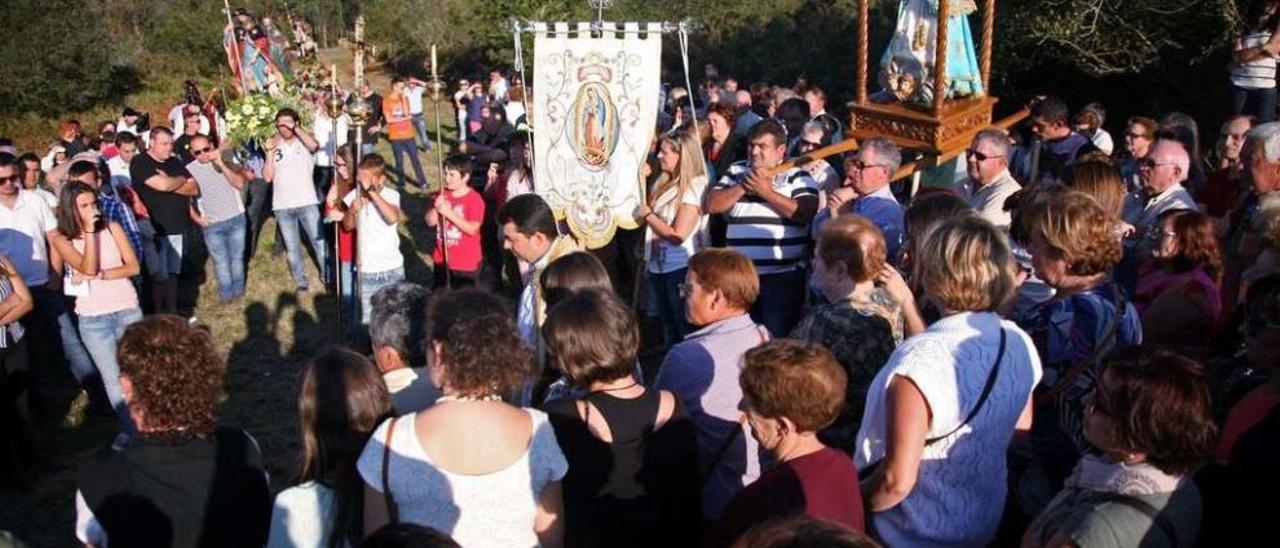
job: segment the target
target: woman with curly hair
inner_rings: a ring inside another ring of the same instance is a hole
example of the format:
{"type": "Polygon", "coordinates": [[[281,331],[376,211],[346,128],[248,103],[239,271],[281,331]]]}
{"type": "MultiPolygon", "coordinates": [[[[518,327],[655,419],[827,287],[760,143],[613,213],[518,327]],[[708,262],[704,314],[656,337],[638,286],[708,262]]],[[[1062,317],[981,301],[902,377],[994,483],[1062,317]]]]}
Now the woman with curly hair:
{"type": "Polygon", "coordinates": [[[1116,221],[1090,196],[1074,191],[1050,195],[1032,204],[1023,221],[1035,275],[1055,291],[1054,297],[1034,310],[1022,321],[1023,327],[1032,335],[1044,366],[1044,379],[1032,435],[1037,469],[1032,473],[1045,481],[1033,483],[1049,487],[1031,495],[1024,493],[1024,510],[1035,515],[1074,466],[1087,444],[1081,434],[1083,406],[1080,402],[1102,373],[1102,360],[1113,351],[1142,343],[1142,326],[1136,309],[1110,275],[1121,258],[1121,241],[1115,230],[1116,221]]]}
{"type": "Polygon", "coordinates": [[[207,332],[191,326],[185,318],[171,315],[154,315],[127,327],[118,347],[121,387],[139,435],[119,451],[94,456],[77,470],[76,537],[86,545],[139,546],[260,546],[266,541],[271,507],[269,488],[258,443],[245,431],[217,426],[217,409],[223,395],[225,363],[207,332]]]}
{"type": "Polygon", "coordinates": [[[1158,217],[1159,243],[1153,250],[1153,257],[1140,268],[1134,303],[1142,317],[1144,335],[1148,344],[1168,343],[1198,347],[1207,346],[1215,333],[1222,309],[1220,288],[1223,266],[1212,219],[1205,214],[1190,210],[1172,210],[1158,217]]]}
{"type": "Polygon", "coordinates": [[[374,364],[362,356],[346,349],[335,348],[323,352],[310,361],[303,371],[298,402],[302,444],[301,467],[297,483],[277,495],[272,515],[268,547],[338,547],[358,545],[363,537],[363,485],[356,470],[356,462],[375,426],[392,413],[392,400],[374,364]]]}
{"type": "Polygon", "coordinates": [[[1084,436],[1096,450],[1081,459],[1064,486],[1027,530],[1021,546],[1029,548],[1071,546],[1152,546],[1189,547],[1197,545],[1201,520],[1201,498],[1189,475],[1208,459],[1216,432],[1212,414],[1209,382],[1197,363],[1173,353],[1130,349],[1113,358],[1085,402],[1084,436]]]}
{"type": "Polygon", "coordinates": [[[424,337],[431,378],[444,394],[430,409],[387,420],[377,428],[360,457],[357,468],[365,483],[364,528],[367,535],[388,523],[402,521],[436,528],[467,547],[561,545],[561,481],[568,467],[545,413],[504,404],[502,396],[520,390],[529,378],[532,353],[520,337],[510,313],[511,307],[501,298],[481,290],[467,289],[439,295],[431,305],[424,337]]]}

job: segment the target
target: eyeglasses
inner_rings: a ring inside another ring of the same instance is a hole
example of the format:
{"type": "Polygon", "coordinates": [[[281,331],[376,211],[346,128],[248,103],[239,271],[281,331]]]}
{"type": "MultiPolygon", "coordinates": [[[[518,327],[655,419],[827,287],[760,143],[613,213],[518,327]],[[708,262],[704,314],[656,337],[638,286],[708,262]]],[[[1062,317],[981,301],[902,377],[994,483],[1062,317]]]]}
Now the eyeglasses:
{"type": "Polygon", "coordinates": [[[874,164],[868,163],[860,159],[858,159],[849,162],[850,167],[856,168],[857,170],[862,171],[875,167],[879,167],[888,170],[887,166],[882,165],[878,164],[874,164]]]}
{"type": "Polygon", "coordinates": [[[1143,133],[1128,132],[1126,135],[1128,138],[1137,139],[1148,138],[1148,135],[1143,133]]]}
{"type": "Polygon", "coordinates": [[[12,183],[15,184],[21,181],[21,176],[17,174],[6,177],[0,177],[0,185],[4,184],[8,184],[12,183]]]}
{"type": "Polygon", "coordinates": [[[1140,160],[1139,159],[1138,164],[1140,168],[1153,169],[1159,166],[1166,165],[1173,165],[1173,162],[1161,162],[1151,158],[1144,158],[1140,160]]]}
{"type": "Polygon", "coordinates": [[[823,145],[819,142],[815,142],[804,140],[800,141],[800,148],[817,148],[823,145]]]}
{"type": "Polygon", "coordinates": [[[211,147],[206,147],[204,148],[191,150],[191,153],[197,155],[212,151],[215,150],[211,147]]]}
{"type": "Polygon", "coordinates": [[[1002,155],[989,155],[973,149],[967,149],[965,152],[967,158],[972,158],[978,162],[982,162],[988,159],[997,158],[1002,158],[1006,156],[1002,155]]]}
{"type": "Polygon", "coordinates": [[[677,285],[679,295],[682,297],[687,297],[690,292],[692,288],[692,284],[682,282],[677,285]]]}

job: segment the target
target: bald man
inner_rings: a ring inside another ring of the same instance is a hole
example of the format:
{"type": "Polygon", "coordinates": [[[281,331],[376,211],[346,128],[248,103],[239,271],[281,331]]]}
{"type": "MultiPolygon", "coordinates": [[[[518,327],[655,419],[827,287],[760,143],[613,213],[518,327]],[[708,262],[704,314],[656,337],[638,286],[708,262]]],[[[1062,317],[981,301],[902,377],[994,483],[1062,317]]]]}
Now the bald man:
{"type": "Polygon", "coordinates": [[[1158,242],[1160,235],[1154,232],[1157,219],[1166,211],[1180,209],[1200,210],[1197,204],[1181,183],[1187,179],[1191,160],[1183,144],[1173,140],[1160,140],[1153,144],[1147,156],[1139,162],[1139,174],[1142,187],[1128,196],[1125,202],[1122,227],[1125,232],[1127,244],[1135,245],[1140,249],[1149,249],[1158,242]]]}

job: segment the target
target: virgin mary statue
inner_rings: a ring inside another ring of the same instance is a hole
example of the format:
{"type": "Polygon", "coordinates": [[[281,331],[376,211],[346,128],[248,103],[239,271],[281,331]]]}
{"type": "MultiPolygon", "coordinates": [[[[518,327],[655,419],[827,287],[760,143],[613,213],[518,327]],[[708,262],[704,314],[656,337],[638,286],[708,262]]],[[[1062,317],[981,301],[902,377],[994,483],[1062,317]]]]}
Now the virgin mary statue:
{"type": "Polygon", "coordinates": [[[949,1],[949,6],[945,95],[946,99],[979,97],[984,94],[971,31],[967,15],[977,10],[974,0],[900,0],[896,29],[889,45],[880,62],[879,80],[884,90],[899,101],[924,105],[932,104],[934,96],[934,53],[937,46],[938,22],[938,1],[949,1]]]}

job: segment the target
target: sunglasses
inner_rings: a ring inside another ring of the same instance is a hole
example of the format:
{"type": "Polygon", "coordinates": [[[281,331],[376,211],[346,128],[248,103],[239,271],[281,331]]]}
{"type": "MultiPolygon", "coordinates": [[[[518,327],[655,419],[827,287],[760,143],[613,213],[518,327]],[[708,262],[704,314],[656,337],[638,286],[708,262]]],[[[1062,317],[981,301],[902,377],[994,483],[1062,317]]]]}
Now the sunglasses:
{"type": "Polygon", "coordinates": [[[0,185],[13,183],[14,184],[18,183],[23,178],[19,175],[13,175],[6,177],[0,177],[0,185]]]}
{"type": "Polygon", "coordinates": [[[212,151],[215,149],[211,147],[205,147],[207,148],[196,149],[190,150],[193,154],[197,155],[212,151]]]}
{"type": "Polygon", "coordinates": [[[1004,158],[1004,155],[989,155],[973,149],[967,149],[965,152],[967,158],[972,158],[978,162],[982,162],[994,158],[1004,158]]]}

